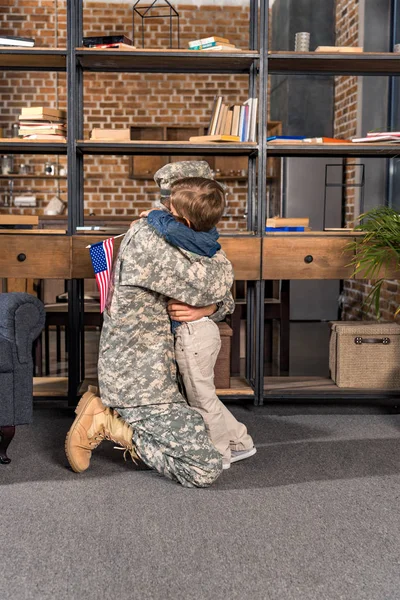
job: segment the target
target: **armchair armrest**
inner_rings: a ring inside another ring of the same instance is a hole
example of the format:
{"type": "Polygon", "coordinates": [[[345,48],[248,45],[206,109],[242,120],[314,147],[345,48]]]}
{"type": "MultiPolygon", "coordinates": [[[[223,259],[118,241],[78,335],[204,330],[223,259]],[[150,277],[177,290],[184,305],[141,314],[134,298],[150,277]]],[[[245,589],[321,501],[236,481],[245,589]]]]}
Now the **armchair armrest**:
{"type": "Polygon", "coordinates": [[[45,312],[43,303],[34,296],[26,293],[4,293],[0,294],[0,335],[15,345],[17,352],[19,362],[24,363],[28,362],[30,356],[32,343],[42,330],[45,324],[45,312]]]}

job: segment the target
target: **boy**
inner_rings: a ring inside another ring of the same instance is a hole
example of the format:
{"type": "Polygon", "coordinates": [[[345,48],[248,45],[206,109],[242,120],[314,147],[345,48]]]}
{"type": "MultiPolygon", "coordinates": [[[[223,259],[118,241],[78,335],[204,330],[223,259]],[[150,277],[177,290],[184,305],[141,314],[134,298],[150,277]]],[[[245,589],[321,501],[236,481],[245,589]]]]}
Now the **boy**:
{"type": "MultiPolygon", "coordinates": [[[[223,457],[223,468],[228,469],[232,463],[250,457],[256,453],[256,448],[244,425],[238,422],[217,396],[214,384],[214,369],[221,345],[219,330],[214,321],[206,316],[198,320],[187,323],[172,320],[172,330],[175,335],[175,356],[184,385],[188,404],[202,415],[212,442],[223,457]]],[[[225,208],[225,192],[215,180],[203,178],[183,178],[171,184],[169,198],[164,187],[164,204],[170,211],[160,210],[147,211],[140,216],[147,217],[148,223],[172,245],[211,258],[221,247],[217,241],[219,236],[215,226],[220,220],[225,208]]],[[[234,302],[230,291],[224,300],[224,308],[220,308],[217,320],[234,311],[234,302]]],[[[170,317],[180,313],[179,303],[173,302],[170,317]]],[[[165,174],[166,166],[157,173],[156,178],[165,174]]]]}
{"type": "MultiPolygon", "coordinates": [[[[146,465],[163,475],[188,487],[204,487],[213,483],[222,471],[222,457],[210,442],[202,417],[194,410],[190,408],[179,391],[177,382],[174,343],[167,308],[169,297],[198,308],[204,315],[209,312],[208,306],[224,300],[233,283],[232,268],[223,251],[218,251],[211,259],[169,245],[144,219],[133,225],[124,237],[115,262],[104,319],[100,342],[98,372],[101,400],[93,389],[83,396],[76,410],[77,416],[67,436],[65,453],[74,471],[83,472],[89,467],[92,451],[105,439],[113,439],[140,458],[146,465]]],[[[196,164],[191,174],[197,174],[196,164]]]]}

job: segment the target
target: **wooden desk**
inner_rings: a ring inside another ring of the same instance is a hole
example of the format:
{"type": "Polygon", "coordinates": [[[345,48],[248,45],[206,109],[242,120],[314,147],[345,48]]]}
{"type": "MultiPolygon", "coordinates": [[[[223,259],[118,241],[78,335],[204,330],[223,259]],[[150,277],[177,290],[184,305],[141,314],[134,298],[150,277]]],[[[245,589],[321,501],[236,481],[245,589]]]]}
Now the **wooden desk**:
{"type": "Polygon", "coordinates": [[[356,238],[348,234],[328,235],[323,232],[319,233],[313,231],[312,235],[306,234],[274,234],[263,239],[263,255],[262,278],[268,280],[313,279],[350,279],[353,268],[349,264],[354,255],[346,250],[347,244],[356,238]]]}
{"type": "MultiPolygon", "coordinates": [[[[235,238],[231,237],[221,237],[219,241],[222,247],[233,264],[236,280],[258,280],[260,276],[261,242],[260,238],[244,236],[235,238]]],[[[104,234],[97,235],[77,235],[72,237],[72,278],[92,278],[94,275],[89,253],[86,246],[104,239],[104,234]]],[[[122,238],[115,239],[115,251],[119,248],[122,238]]]]}
{"type": "MultiPolygon", "coordinates": [[[[0,277],[9,278],[64,279],[78,278],[85,279],[95,278],[87,246],[105,239],[105,234],[69,236],[51,233],[47,230],[43,230],[43,235],[28,230],[23,233],[12,230],[3,230],[0,236],[0,277]]],[[[261,274],[260,270],[261,256],[261,239],[251,236],[235,237],[221,237],[221,245],[226,252],[234,267],[236,280],[258,280],[261,274]]],[[[114,245],[117,251],[122,238],[117,238],[114,245]]]]}

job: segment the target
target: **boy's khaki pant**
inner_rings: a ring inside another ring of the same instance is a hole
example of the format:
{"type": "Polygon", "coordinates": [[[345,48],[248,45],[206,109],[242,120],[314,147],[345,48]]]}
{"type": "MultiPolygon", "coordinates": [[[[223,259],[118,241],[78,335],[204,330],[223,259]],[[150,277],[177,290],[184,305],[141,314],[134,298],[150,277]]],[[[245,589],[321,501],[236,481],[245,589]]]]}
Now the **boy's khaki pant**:
{"type": "Polygon", "coordinates": [[[189,405],[201,414],[212,442],[225,460],[230,460],[231,450],[247,450],[253,447],[253,440],[248,434],[245,426],[239,422],[235,418],[219,399],[214,386],[214,369],[221,345],[219,330],[217,325],[211,320],[207,320],[191,323],[184,323],[178,327],[175,336],[175,354],[180,373],[182,377],[189,405]]]}

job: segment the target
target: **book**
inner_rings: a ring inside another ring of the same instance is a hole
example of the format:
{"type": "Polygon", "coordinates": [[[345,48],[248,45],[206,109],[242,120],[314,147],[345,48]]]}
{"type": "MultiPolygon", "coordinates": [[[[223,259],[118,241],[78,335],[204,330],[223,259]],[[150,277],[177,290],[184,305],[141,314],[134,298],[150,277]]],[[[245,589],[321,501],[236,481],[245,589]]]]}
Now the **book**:
{"type": "Polygon", "coordinates": [[[34,121],[38,115],[43,116],[44,115],[63,119],[67,119],[67,112],[64,110],[57,109],[46,107],[38,106],[40,107],[23,107],[21,110],[21,116],[27,117],[28,115],[34,121]]]}
{"type": "Polygon", "coordinates": [[[192,41],[188,44],[190,48],[201,45],[212,43],[229,43],[228,39],[217,36],[210,36],[212,37],[204,38],[192,41]]]}
{"type": "Polygon", "coordinates": [[[275,217],[273,218],[267,218],[266,226],[272,229],[284,227],[309,227],[309,217],[299,218],[293,218],[275,217]]]}
{"type": "Polygon", "coordinates": [[[379,135],[377,136],[370,136],[359,138],[354,138],[350,141],[353,143],[383,143],[387,142],[394,143],[400,143],[400,138],[399,136],[387,135],[379,135]]]}
{"type": "Polygon", "coordinates": [[[363,47],[358,47],[338,46],[318,46],[315,51],[316,52],[329,53],[362,53],[363,51],[363,47]]]}
{"type": "Polygon", "coordinates": [[[297,227],[293,227],[289,226],[283,227],[268,227],[268,225],[265,229],[266,232],[304,232],[306,228],[301,226],[297,227]]]}
{"type": "Polygon", "coordinates": [[[215,96],[211,113],[211,115],[207,131],[207,135],[210,135],[214,120],[215,119],[216,109],[218,101],[219,96],[215,96]]]}
{"type": "Polygon", "coordinates": [[[215,135],[219,116],[223,99],[223,97],[219,95],[216,99],[215,110],[213,115],[212,122],[210,122],[210,128],[209,135],[215,135]]]}
{"type": "Polygon", "coordinates": [[[240,105],[234,105],[233,108],[233,115],[232,122],[231,135],[235,136],[239,135],[239,129],[240,109],[240,105]]]}
{"type": "MultiPolygon", "coordinates": [[[[198,49],[200,50],[198,51],[205,52],[221,51],[230,52],[238,52],[238,53],[242,52],[242,50],[238,48],[234,47],[220,46],[214,46],[214,47],[198,49]]],[[[189,50],[193,50],[195,49],[191,49],[189,50]]]]}
{"type": "Polygon", "coordinates": [[[83,47],[91,47],[100,45],[115,44],[123,43],[132,46],[132,40],[126,36],[122,34],[112,34],[114,35],[98,36],[91,36],[83,38],[83,47]]]}
{"type": "Polygon", "coordinates": [[[240,139],[240,141],[244,141],[243,136],[244,126],[245,108],[242,104],[242,106],[240,106],[239,125],[239,130],[238,134],[240,139]]]}
{"type": "Polygon", "coordinates": [[[61,135],[53,134],[55,135],[45,134],[33,134],[24,137],[24,140],[46,141],[55,142],[66,142],[66,137],[61,135]]]}
{"type": "Polygon", "coordinates": [[[241,140],[246,142],[249,141],[249,131],[251,114],[252,104],[252,98],[249,98],[248,100],[243,103],[245,111],[244,119],[243,134],[243,138],[245,139],[241,140]]]}
{"type": "Polygon", "coordinates": [[[216,128],[215,135],[218,135],[223,134],[227,112],[228,110],[228,105],[224,103],[222,103],[216,128]]]}
{"type": "Polygon", "coordinates": [[[341,144],[352,143],[348,140],[344,140],[333,138],[324,137],[312,138],[305,138],[293,136],[274,136],[271,138],[267,138],[267,142],[274,145],[277,144],[295,145],[314,144],[341,144]]]}
{"type": "Polygon", "coordinates": [[[90,46],[90,49],[110,49],[129,50],[135,50],[136,48],[135,46],[126,44],[124,43],[117,43],[115,44],[101,44],[90,46]]]}
{"type": "Polygon", "coordinates": [[[19,115],[18,118],[21,125],[30,124],[66,124],[66,119],[54,117],[50,115],[44,114],[40,115],[38,114],[36,115],[19,115]]]}
{"type": "Polygon", "coordinates": [[[230,135],[231,133],[232,122],[233,116],[233,107],[229,108],[228,107],[225,123],[224,129],[222,133],[224,135],[230,135]]]}
{"type": "Polygon", "coordinates": [[[303,137],[305,136],[269,136],[271,137],[267,137],[267,142],[277,142],[281,141],[285,143],[289,143],[289,142],[294,140],[297,141],[301,141],[306,138],[303,137]]]}
{"type": "Polygon", "coordinates": [[[387,136],[400,137],[400,132],[396,132],[386,131],[384,132],[369,132],[367,133],[367,137],[378,137],[382,136],[386,137],[387,136]]]}
{"type": "Polygon", "coordinates": [[[6,46],[33,47],[35,42],[34,38],[20,37],[14,36],[0,35],[0,46],[6,46]]]}
{"type": "Polygon", "coordinates": [[[348,140],[344,140],[336,138],[326,137],[318,137],[314,138],[304,138],[303,141],[305,143],[319,144],[324,143],[334,143],[341,144],[350,143],[350,141],[348,140]]]}
{"type": "Polygon", "coordinates": [[[19,135],[21,136],[30,135],[35,133],[46,134],[55,134],[66,135],[66,128],[64,127],[38,126],[40,127],[32,126],[27,127],[19,127],[19,135]]]}
{"type": "Polygon", "coordinates": [[[91,130],[90,139],[100,141],[112,141],[121,142],[130,141],[130,128],[110,129],[112,128],[95,128],[91,130]]]}
{"type": "Polygon", "coordinates": [[[211,43],[197,45],[189,48],[191,50],[202,50],[210,48],[211,49],[215,47],[220,47],[233,48],[237,47],[234,44],[224,43],[211,42],[211,43]]]}
{"type": "Polygon", "coordinates": [[[212,135],[208,136],[199,136],[189,137],[189,141],[193,143],[197,143],[220,142],[240,142],[239,136],[229,135],[212,135]]]}
{"type": "Polygon", "coordinates": [[[258,106],[258,98],[253,98],[252,101],[252,107],[250,119],[250,130],[249,141],[254,142],[256,142],[257,128],[258,106]]]}

